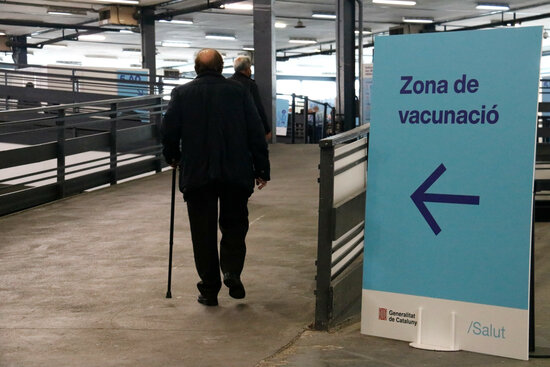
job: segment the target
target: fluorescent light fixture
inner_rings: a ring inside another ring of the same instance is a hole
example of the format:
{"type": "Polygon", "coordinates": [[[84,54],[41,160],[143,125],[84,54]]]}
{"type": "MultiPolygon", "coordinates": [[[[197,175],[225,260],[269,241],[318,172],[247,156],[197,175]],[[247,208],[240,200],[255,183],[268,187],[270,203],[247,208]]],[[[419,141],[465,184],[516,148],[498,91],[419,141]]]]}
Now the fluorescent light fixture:
{"type": "Polygon", "coordinates": [[[86,35],[80,35],[78,36],[78,40],[87,41],[103,41],[105,40],[105,36],[100,34],[88,34],[86,35]]]}
{"type": "Polygon", "coordinates": [[[234,10],[253,10],[253,6],[252,4],[234,3],[229,3],[231,4],[226,4],[222,5],[222,8],[234,10]]]}
{"type": "Polygon", "coordinates": [[[162,41],[161,46],[166,47],[174,47],[185,48],[190,47],[190,44],[188,43],[183,42],[179,41],[162,41]]]}
{"type": "Polygon", "coordinates": [[[317,43],[317,41],[316,39],[306,38],[290,38],[289,41],[289,43],[303,44],[313,44],[317,43]]]}
{"type": "MultiPolygon", "coordinates": [[[[369,29],[363,29],[362,34],[365,35],[372,34],[372,31],[369,29]]],[[[354,31],[355,35],[359,35],[359,30],[356,30],[354,31]]]]}
{"type": "Polygon", "coordinates": [[[408,23],[420,23],[429,24],[434,22],[434,19],[432,18],[427,18],[409,17],[403,17],[403,22],[408,23]]]}
{"type": "Polygon", "coordinates": [[[182,63],[186,63],[189,61],[186,59],[170,58],[165,58],[167,59],[162,59],[162,61],[167,62],[175,62],[182,63]]]}
{"type": "Polygon", "coordinates": [[[139,1],[137,0],[95,0],[95,1],[103,3],[118,4],[139,5],[139,1]]]}
{"type": "Polygon", "coordinates": [[[395,5],[409,6],[413,6],[416,5],[416,1],[400,0],[372,0],[373,4],[395,5]]]}
{"type": "Polygon", "coordinates": [[[119,33],[128,34],[133,34],[134,32],[134,31],[126,29],[121,29],[120,28],[119,33]]]}
{"type": "Polygon", "coordinates": [[[87,12],[86,9],[79,8],[59,7],[48,7],[47,9],[47,13],[51,15],[86,15],[87,12]]]}
{"type": "Polygon", "coordinates": [[[4,36],[7,34],[3,31],[0,31],[0,36],[4,36]]]}
{"type": "Polygon", "coordinates": [[[73,13],[72,12],[57,10],[48,10],[47,13],[51,15],[73,15],[73,13]]]}
{"type": "Polygon", "coordinates": [[[179,24],[186,25],[190,25],[194,24],[193,20],[174,20],[176,19],[168,20],[163,19],[158,21],[162,23],[179,24]]]}
{"type": "Polygon", "coordinates": [[[98,59],[118,59],[118,57],[113,55],[94,54],[88,54],[90,55],[85,55],[83,56],[87,58],[98,59]]]}
{"type": "Polygon", "coordinates": [[[277,21],[277,22],[274,23],[274,27],[277,28],[282,29],[287,27],[287,24],[286,23],[277,21]]]}
{"type": "Polygon", "coordinates": [[[236,40],[236,38],[234,35],[222,34],[206,34],[205,37],[206,39],[221,40],[236,40]]]}
{"type": "Polygon", "coordinates": [[[510,8],[508,4],[500,3],[478,3],[478,4],[475,9],[481,10],[485,10],[504,11],[508,11],[510,8]]]}
{"type": "Polygon", "coordinates": [[[246,51],[254,51],[254,47],[252,46],[243,46],[243,48],[242,49],[246,51]]]}
{"type": "Polygon", "coordinates": [[[314,12],[312,15],[313,18],[326,19],[336,19],[336,14],[327,12],[314,12]]]}
{"type": "Polygon", "coordinates": [[[79,66],[83,64],[82,63],[81,61],[72,61],[66,60],[68,61],[62,60],[58,60],[54,63],[59,64],[71,65],[75,65],[79,66]]]}

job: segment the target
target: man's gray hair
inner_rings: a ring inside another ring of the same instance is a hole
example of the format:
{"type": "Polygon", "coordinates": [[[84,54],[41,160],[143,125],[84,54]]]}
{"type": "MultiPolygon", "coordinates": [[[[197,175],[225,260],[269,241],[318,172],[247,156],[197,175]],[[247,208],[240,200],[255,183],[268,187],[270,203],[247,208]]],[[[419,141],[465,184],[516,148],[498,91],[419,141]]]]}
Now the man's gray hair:
{"type": "Polygon", "coordinates": [[[241,71],[249,69],[251,66],[251,59],[249,56],[245,55],[239,55],[234,61],[234,68],[235,72],[241,72],[241,71]]]}

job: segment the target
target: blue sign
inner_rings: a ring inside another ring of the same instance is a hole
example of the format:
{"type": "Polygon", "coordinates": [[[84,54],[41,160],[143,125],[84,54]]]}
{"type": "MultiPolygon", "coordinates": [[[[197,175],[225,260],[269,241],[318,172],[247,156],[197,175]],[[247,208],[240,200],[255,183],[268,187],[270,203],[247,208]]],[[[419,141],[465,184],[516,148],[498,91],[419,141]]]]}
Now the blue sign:
{"type": "Polygon", "coordinates": [[[289,104],[288,100],[282,99],[276,99],[276,135],[287,136],[288,120],[288,116],[289,104]]]}
{"type": "Polygon", "coordinates": [[[149,79],[147,71],[141,71],[129,72],[119,71],[118,74],[119,83],[118,84],[118,95],[127,97],[131,97],[147,95],[149,94],[149,88],[148,84],[145,84],[149,79]]]}
{"type": "MultiPolygon", "coordinates": [[[[365,229],[362,332],[406,340],[420,339],[415,330],[419,315],[431,325],[447,325],[443,320],[457,319],[455,344],[464,349],[522,358],[527,356],[530,254],[539,70],[542,27],[521,28],[377,37],[374,65],[365,229]],[[492,339],[481,343],[474,326],[487,324],[506,331],[506,338],[492,339]],[[394,317],[384,318],[386,310],[406,316],[399,325],[394,317]],[[434,322],[434,315],[445,315],[443,319],[434,322]]],[[[432,339],[439,340],[450,333],[439,330],[432,339]]],[[[426,325],[422,333],[430,333],[426,325]]]]}

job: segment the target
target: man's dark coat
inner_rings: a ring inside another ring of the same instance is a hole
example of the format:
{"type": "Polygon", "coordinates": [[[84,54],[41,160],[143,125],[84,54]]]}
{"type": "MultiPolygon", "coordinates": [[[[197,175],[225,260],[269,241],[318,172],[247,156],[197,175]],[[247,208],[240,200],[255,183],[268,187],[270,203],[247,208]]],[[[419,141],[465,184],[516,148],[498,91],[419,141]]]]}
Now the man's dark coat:
{"type": "Polygon", "coordinates": [[[254,80],[240,72],[236,72],[228,79],[234,80],[239,82],[248,89],[252,96],[261,119],[266,134],[271,132],[271,127],[269,123],[262,103],[260,97],[259,93],[258,88],[254,80]]]}
{"type": "Polygon", "coordinates": [[[253,191],[255,178],[260,178],[266,181],[270,179],[270,169],[267,144],[259,115],[249,92],[240,84],[227,79],[215,72],[207,72],[198,75],[196,79],[173,90],[172,97],[163,120],[161,131],[164,148],[163,153],[168,163],[176,161],[180,163],[180,189],[184,194],[190,190],[215,182],[245,189],[251,194],[253,191]]]}

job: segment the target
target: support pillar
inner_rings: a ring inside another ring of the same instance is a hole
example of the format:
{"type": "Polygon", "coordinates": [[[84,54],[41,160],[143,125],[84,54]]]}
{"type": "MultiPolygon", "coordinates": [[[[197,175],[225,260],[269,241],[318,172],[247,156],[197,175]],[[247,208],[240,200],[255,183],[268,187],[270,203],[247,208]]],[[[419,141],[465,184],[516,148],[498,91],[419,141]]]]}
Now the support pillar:
{"type": "Polygon", "coordinates": [[[14,45],[12,48],[13,52],[12,54],[12,58],[15,64],[22,66],[26,66],[28,64],[27,57],[27,44],[26,35],[20,36],[13,36],[12,40],[13,40],[14,45]]]}
{"type": "Polygon", "coordinates": [[[273,30],[274,21],[273,6],[274,0],[253,0],[254,9],[253,13],[254,23],[254,78],[258,87],[261,100],[263,105],[270,125],[272,129],[272,143],[276,141],[275,111],[276,101],[276,55],[275,42],[273,30]]]}
{"type": "Polygon", "coordinates": [[[155,35],[155,26],[154,7],[141,7],[140,25],[141,41],[142,63],[142,67],[149,70],[149,78],[150,94],[154,94],[156,90],[154,90],[156,78],[156,58],[155,35]]]}
{"type": "Polygon", "coordinates": [[[337,98],[336,105],[338,114],[343,115],[344,121],[342,127],[343,132],[355,128],[355,116],[356,112],[355,101],[355,36],[354,32],[355,28],[355,0],[338,0],[337,9],[336,34],[337,60],[337,98]]]}

